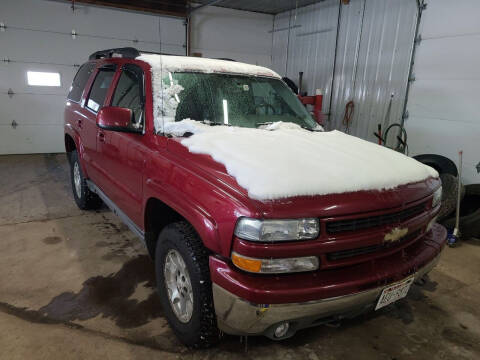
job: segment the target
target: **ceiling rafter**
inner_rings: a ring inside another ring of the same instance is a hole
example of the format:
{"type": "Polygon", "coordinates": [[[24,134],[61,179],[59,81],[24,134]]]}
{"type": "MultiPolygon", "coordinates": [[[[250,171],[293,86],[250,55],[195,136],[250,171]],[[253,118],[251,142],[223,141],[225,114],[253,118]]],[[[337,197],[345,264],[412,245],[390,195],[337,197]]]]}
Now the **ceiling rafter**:
{"type": "Polygon", "coordinates": [[[87,4],[110,7],[158,14],[180,17],[186,17],[187,11],[187,0],[138,0],[134,1],[124,0],[74,0],[74,4],[87,4]]]}

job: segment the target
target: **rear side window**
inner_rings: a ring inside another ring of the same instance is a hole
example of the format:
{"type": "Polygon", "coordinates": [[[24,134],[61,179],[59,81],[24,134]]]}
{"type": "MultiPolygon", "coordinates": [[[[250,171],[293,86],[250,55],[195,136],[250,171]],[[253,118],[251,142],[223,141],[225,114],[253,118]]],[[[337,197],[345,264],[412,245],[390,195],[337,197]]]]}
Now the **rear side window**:
{"type": "Polygon", "coordinates": [[[86,63],[81,66],[76,75],[71,86],[70,91],[67,97],[70,100],[76,102],[80,102],[81,97],[86,84],[89,78],[95,67],[95,63],[86,63]]]}
{"type": "Polygon", "coordinates": [[[86,106],[93,111],[98,112],[103,105],[109,88],[113,79],[115,73],[115,69],[111,68],[107,68],[103,69],[100,69],[96,77],[92,86],[88,100],[86,106]]]}

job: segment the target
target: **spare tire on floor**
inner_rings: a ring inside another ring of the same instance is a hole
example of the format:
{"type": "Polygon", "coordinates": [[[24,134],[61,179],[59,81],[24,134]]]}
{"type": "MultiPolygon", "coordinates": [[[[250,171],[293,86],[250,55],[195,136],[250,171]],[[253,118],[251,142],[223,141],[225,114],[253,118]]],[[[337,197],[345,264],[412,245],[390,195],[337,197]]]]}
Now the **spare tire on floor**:
{"type": "Polygon", "coordinates": [[[457,167],[453,161],[447,157],[435,154],[423,154],[419,155],[413,156],[414,159],[427,165],[435,169],[440,175],[445,173],[450,174],[454,176],[458,175],[457,167]]]}
{"type": "MultiPolygon", "coordinates": [[[[438,216],[439,221],[447,218],[450,214],[454,212],[456,208],[458,188],[458,182],[457,177],[447,173],[439,174],[442,184],[442,202],[440,210],[438,216]]],[[[462,192],[461,197],[463,198],[465,194],[465,188],[466,187],[462,186],[462,192]]]]}
{"type": "MultiPolygon", "coordinates": [[[[480,184],[465,185],[465,196],[461,203],[460,211],[459,228],[462,238],[467,239],[474,237],[480,238],[480,184]]],[[[443,222],[443,225],[452,230],[455,226],[455,216],[452,216],[443,222]]]]}

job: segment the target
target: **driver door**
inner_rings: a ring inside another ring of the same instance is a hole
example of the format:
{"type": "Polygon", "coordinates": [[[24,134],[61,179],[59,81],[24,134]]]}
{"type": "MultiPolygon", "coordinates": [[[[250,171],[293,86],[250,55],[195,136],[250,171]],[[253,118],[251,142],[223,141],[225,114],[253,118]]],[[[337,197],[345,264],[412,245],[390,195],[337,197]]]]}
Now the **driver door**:
{"type": "Polygon", "coordinates": [[[141,210],[143,195],[143,176],[145,165],[145,158],[146,148],[143,135],[145,122],[144,106],[145,102],[144,89],[144,74],[141,68],[133,64],[125,64],[122,68],[111,98],[110,106],[122,107],[131,109],[133,113],[130,126],[132,132],[106,130],[98,128],[97,147],[104,171],[105,187],[101,189],[125,214],[139,226],[141,225],[141,210]]]}

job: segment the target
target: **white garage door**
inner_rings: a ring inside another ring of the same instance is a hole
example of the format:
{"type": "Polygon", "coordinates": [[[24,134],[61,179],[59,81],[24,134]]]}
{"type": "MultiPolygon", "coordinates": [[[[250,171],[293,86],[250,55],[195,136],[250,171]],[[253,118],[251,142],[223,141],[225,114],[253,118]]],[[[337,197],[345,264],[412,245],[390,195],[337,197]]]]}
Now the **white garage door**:
{"type": "Polygon", "coordinates": [[[457,162],[459,150],[463,150],[463,182],[468,183],[480,183],[480,175],[476,167],[480,164],[480,119],[478,101],[480,90],[480,2],[476,0],[436,0],[428,1],[428,5],[422,16],[420,31],[422,39],[416,53],[414,68],[415,80],[412,85],[408,101],[408,110],[410,115],[406,123],[409,147],[412,155],[430,153],[446,156],[457,162]]]}
{"type": "Polygon", "coordinates": [[[76,5],[73,12],[69,3],[41,0],[0,0],[0,154],[64,152],[63,135],[63,112],[66,95],[79,65],[88,60],[89,54],[101,49],[132,46],[145,51],[154,51],[181,55],[185,55],[185,30],[183,19],[157,16],[89,6],[76,5]],[[28,84],[27,75],[28,71],[60,74],[60,86],[33,86],[28,84]],[[73,29],[77,35],[72,36],[73,29]]]}

